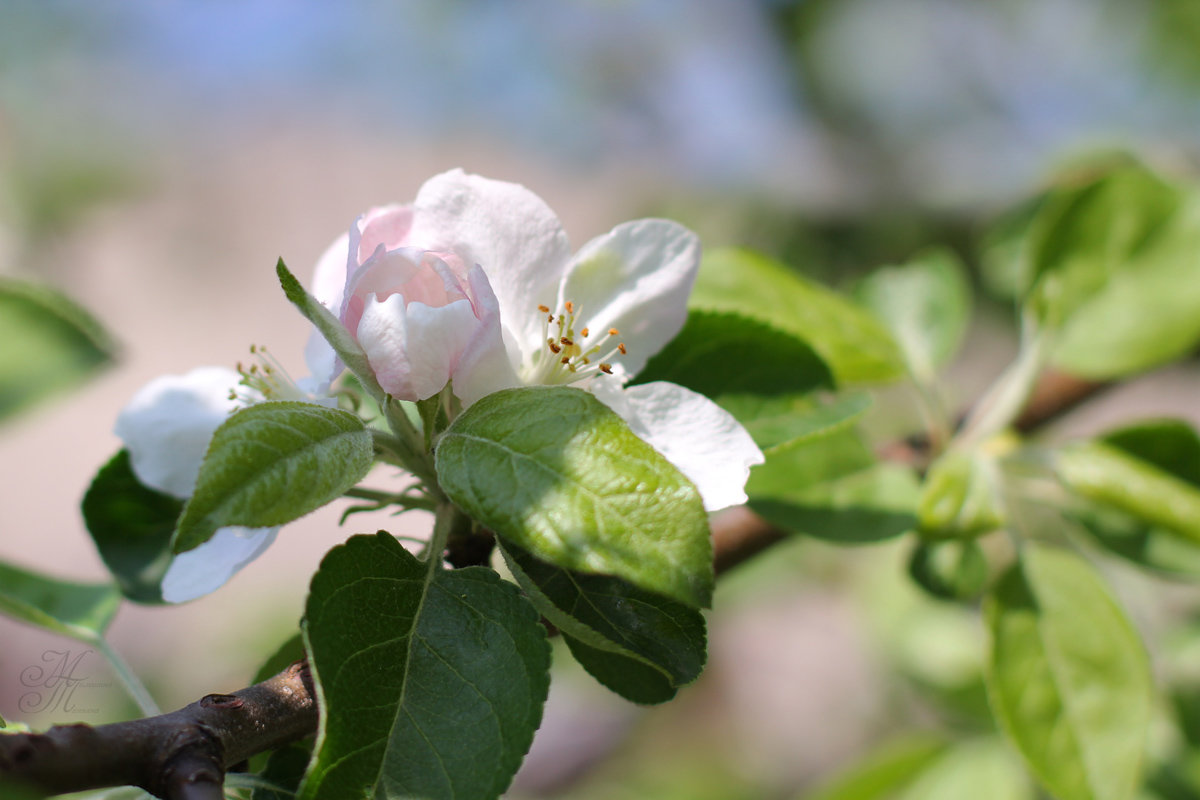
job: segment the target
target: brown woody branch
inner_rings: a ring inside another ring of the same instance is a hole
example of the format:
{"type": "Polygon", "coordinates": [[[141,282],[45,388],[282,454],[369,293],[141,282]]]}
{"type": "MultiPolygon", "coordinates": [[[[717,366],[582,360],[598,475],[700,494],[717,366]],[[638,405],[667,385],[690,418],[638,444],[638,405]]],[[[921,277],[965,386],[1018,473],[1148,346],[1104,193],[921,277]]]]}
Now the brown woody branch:
{"type": "Polygon", "coordinates": [[[0,797],[4,787],[24,786],[39,792],[54,794],[126,785],[138,786],[165,800],[221,800],[225,772],[251,756],[311,735],[317,728],[317,708],[310,674],[306,662],[297,662],[270,679],[228,695],[212,693],[180,710],[154,717],[94,727],[82,724],[55,726],[43,734],[0,734],[0,797]]]}
{"type": "MultiPolygon", "coordinates": [[[[54,727],[44,734],[0,734],[0,787],[23,784],[42,792],[53,794],[124,785],[136,785],[165,800],[221,800],[225,772],[249,757],[316,733],[318,717],[311,678],[305,662],[298,662],[271,679],[229,695],[209,695],[183,709],[155,717],[95,727],[80,724],[54,727]]],[[[724,511],[711,521],[716,574],[722,573],[784,539],[788,534],[742,506],[724,511]]],[[[1015,426],[1023,432],[1033,431],[1091,397],[1106,386],[1051,372],[1043,375],[1015,426]]],[[[448,554],[452,563],[477,563],[491,548],[490,536],[457,539],[448,554]]],[[[887,452],[891,457],[905,459],[902,448],[887,452]]]]}

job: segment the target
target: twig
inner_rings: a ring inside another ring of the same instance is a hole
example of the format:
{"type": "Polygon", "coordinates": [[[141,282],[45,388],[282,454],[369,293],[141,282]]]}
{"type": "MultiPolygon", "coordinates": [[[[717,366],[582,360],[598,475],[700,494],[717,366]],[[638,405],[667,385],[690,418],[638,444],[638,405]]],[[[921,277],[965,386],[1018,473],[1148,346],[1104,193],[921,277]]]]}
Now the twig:
{"type": "Polygon", "coordinates": [[[55,726],[43,734],[0,734],[0,786],[27,786],[41,792],[53,794],[127,785],[137,786],[165,800],[221,800],[225,770],[257,754],[313,734],[317,726],[317,711],[310,674],[306,662],[296,662],[273,678],[229,695],[211,694],[173,713],[95,727],[82,724],[55,726]]]}

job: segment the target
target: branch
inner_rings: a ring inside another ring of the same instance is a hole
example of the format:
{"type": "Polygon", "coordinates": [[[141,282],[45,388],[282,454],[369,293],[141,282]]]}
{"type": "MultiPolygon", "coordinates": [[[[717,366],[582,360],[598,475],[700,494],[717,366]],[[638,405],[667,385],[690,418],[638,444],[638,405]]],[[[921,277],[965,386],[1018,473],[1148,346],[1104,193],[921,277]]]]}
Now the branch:
{"type": "Polygon", "coordinates": [[[132,784],[166,800],[221,800],[225,771],[252,756],[313,734],[317,727],[317,712],[312,681],[306,662],[300,661],[266,681],[230,694],[210,694],[180,710],[154,717],[94,727],[82,724],[55,726],[44,734],[0,734],[0,786],[26,786],[49,795],[132,784]]]}

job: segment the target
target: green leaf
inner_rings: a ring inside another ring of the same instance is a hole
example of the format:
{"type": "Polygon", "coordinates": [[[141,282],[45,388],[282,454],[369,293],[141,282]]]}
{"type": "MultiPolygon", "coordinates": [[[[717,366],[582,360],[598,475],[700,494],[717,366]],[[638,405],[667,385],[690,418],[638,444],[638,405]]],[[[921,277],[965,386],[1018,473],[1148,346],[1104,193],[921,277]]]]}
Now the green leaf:
{"type": "Polygon", "coordinates": [[[779,398],[742,395],[721,397],[720,404],[741,422],[759,447],[767,454],[782,449],[810,442],[848,428],[856,422],[872,404],[871,394],[864,392],[853,392],[822,399],[792,396],[779,398]]]}
{"type": "Polygon", "coordinates": [[[935,377],[937,369],[947,364],[959,348],[969,322],[971,298],[969,285],[959,259],[949,250],[938,249],[921,253],[904,265],[879,269],[863,280],[856,289],[856,298],[875,313],[889,328],[901,350],[910,371],[918,379],[927,381],[935,377]]]}
{"type": "Polygon", "coordinates": [[[939,599],[958,601],[970,600],[978,596],[983,590],[988,577],[988,564],[983,550],[975,540],[952,540],[943,542],[918,542],[909,561],[909,574],[918,585],[931,595],[939,599]]]}
{"type": "Polygon", "coordinates": [[[0,562],[0,612],[21,621],[61,634],[86,641],[94,641],[101,637],[117,611],[122,596],[114,584],[91,584],[59,580],[8,564],[0,562]]]}
{"type": "Polygon", "coordinates": [[[277,648],[259,667],[251,681],[251,685],[256,684],[275,676],[293,663],[306,657],[302,633],[298,632],[277,648]]]}
{"type": "Polygon", "coordinates": [[[1007,572],[984,603],[985,616],[992,644],[985,674],[993,710],[1001,726],[1039,780],[1058,800],[1125,800],[1132,797],[1141,778],[1143,751],[1151,714],[1153,687],[1147,656],[1137,634],[1094,571],[1085,562],[1066,552],[1026,543],[1020,562],[1007,572]]]}
{"type": "Polygon", "coordinates": [[[911,736],[888,743],[855,763],[814,794],[808,795],[808,800],[890,800],[942,755],[948,746],[942,739],[928,736],[911,736]]]}
{"type": "Polygon", "coordinates": [[[698,678],[706,658],[705,620],[696,609],[643,590],[617,578],[568,571],[543,562],[517,547],[508,544],[502,548],[507,565],[539,612],[561,632],[576,659],[599,681],[631,701],[642,703],[662,703],[674,697],[678,689],[698,678]]]}
{"type": "Polygon", "coordinates": [[[226,526],[267,527],[285,524],[327,504],[355,485],[369,471],[374,459],[371,435],[359,418],[347,412],[313,404],[291,401],[262,403],[236,411],[215,432],[199,474],[194,495],[188,502],[178,525],[173,546],[176,553],[193,549],[208,540],[220,528],[226,526]]]}
{"type": "Polygon", "coordinates": [[[135,602],[151,604],[162,602],[160,583],[172,559],[170,542],[184,505],[183,501],[144,486],[131,470],[128,451],[122,449],[98,472],[82,501],[82,513],[87,528],[102,558],[124,595],[135,602]]]}
{"type": "Polygon", "coordinates": [[[759,320],[808,343],[830,367],[838,384],[858,382],[879,382],[893,380],[904,375],[903,359],[889,333],[874,316],[837,293],[811,281],[767,257],[744,250],[726,249],[706,252],[689,304],[691,308],[744,315],[759,320]]]}
{"type": "Polygon", "coordinates": [[[1038,207],[1023,241],[1021,274],[1027,288],[1026,305],[1043,326],[1059,331],[1051,362],[1068,372],[1094,379],[1109,379],[1142,371],[1185,355],[1200,341],[1200,282],[1193,279],[1200,264],[1200,195],[1168,182],[1140,166],[1125,164],[1054,191],[1038,207]]]}
{"type": "Polygon", "coordinates": [[[948,749],[913,781],[912,785],[900,795],[901,800],[1006,800],[1035,800],[1035,794],[1020,765],[1003,742],[995,738],[985,738],[957,743],[948,749]]]}
{"type": "Polygon", "coordinates": [[[299,795],[302,800],[340,800],[353,797],[495,798],[505,790],[533,739],[548,689],[549,646],[537,613],[512,584],[501,581],[494,571],[479,566],[450,571],[417,560],[386,533],[355,537],[328,553],[313,580],[307,606],[306,638],[323,712],[316,753],[299,795]]]}
{"type": "Polygon", "coordinates": [[[1076,443],[1063,447],[1055,456],[1055,466],[1060,479],[1074,492],[1101,505],[1116,509],[1192,543],[1200,543],[1200,488],[1114,446],[1098,441],[1076,443]]]}
{"type": "Polygon", "coordinates": [[[835,427],[814,438],[766,451],[766,463],[752,470],[746,489],[751,509],[772,524],[793,532],[843,544],[877,542],[898,536],[914,528],[919,485],[911,469],[900,465],[879,463],[856,430],[835,427]]]}
{"type": "Polygon", "coordinates": [[[360,384],[377,403],[382,404],[385,393],[379,384],[365,352],[337,317],[305,290],[301,283],[292,275],[281,258],[277,264],[277,274],[286,297],[314,325],[336,353],[340,360],[358,380],[360,384]]]}
{"type": "Polygon", "coordinates": [[[1195,578],[1200,576],[1200,529],[1183,509],[1173,521],[1164,522],[1161,504],[1169,496],[1180,495],[1171,505],[1192,502],[1187,499],[1200,490],[1200,438],[1188,423],[1178,420],[1163,419],[1140,422],[1108,433],[1101,440],[1102,448],[1093,463],[1080,465],[1071,460],[1088,461],[1087,451],[1066,456],[1066,473],[1059,471],[1065,482],[1089,501],[1069,513],[1096,541],[1110,551],[1140,565],[1156,571],[1195,578]],[[1130,499],[1126,484],[1130,472],[1151,483],[1149,498],[1136,494],[1130,499]],[[1104,482],[1086,478],[1088,468],[1103,471],[1114,455],[1118,456],[1109,468],[1114,471],[1104,482]],[[1152,516],[1146,516],[1143,506],[1149,507],[1152,516]],[[1179,522],[1185,523],[1184,529],[1178,529],[1179,522]],[[1082,468],[1085,478],[1078,476],[1082,468]]]}
{"type": "Polygon", "coordinates": [[[818,389],[833,387],[833,376],[829,368],[805,339],[757,319],[738,314],[692,309],[681,332],[662,350],[653,356],[634,380],[634,384],[661,381],[673,382],[713,399],[726,395],[746,394],[771,396],[808,393],[818,389]]]}
{"type": "Polygon", "coordinates": [[[590,394],[575,388],[542,386],[505,390],[485,397],[462,413],[443,434],[436,451],[437,476],[445,494],[469,515],[506,540],[561,568],[618,577],[646,589],[699,607],[710,604],[713,578],[708,522],[697,490],[671,463],[633,433],[618,416],[590,394]]]}
{"type": "Polygon", "coordinates": [[[998,466],[994,458],[978,450],[966,451],[952,450],[945,453],[930,467],[924,484],[918,509],[918,529],[922,536],[930,539],[971,538],[999,529],[1005,524],[1005,512],[1001,498],[1002,492],[998,466]]]}
{"type": "Polygon", "coordinates": [[[0,349],[0,421],[54,394],[79,384],[113,361],[116,349],[113,342],[91,315],[56,290],[37,284],[0,277],[0,340],[5,344],[0,349]]]}
{"type": "Polygon", "coordinates": [[[275,788],[255,787],[250,800],[292,800],[305,774],[311,755],[311,741],[290,743],[272,752],[261,774],[261,780],[269,783],[275,788]]]}

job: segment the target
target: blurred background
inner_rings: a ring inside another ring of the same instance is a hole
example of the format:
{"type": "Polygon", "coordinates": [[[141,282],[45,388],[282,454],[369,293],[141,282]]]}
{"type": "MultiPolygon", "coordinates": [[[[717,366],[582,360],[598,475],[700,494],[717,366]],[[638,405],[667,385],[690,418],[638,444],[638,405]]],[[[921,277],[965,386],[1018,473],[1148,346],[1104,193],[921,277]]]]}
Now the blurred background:
{"type": "MultiPolygon", "coordinates": [[[[280,256],[303,279],[326,246],[370,205],[411,199],[423,180],[451,166],[526,184],[559,213],[576,246],[628,218],[669,215],[696,229],[707,246],[753,246],[835,286],[934,242],[968,253],[988,218],[1037,190],[1059,166],[1089,154],[1124,150],[1175,174],[1193,172],[1200,152],[1200,5],[1188,0],[534,0],[159,1],[5,0],[0,6],[0,274],[50,282],[94,312],[120,345],[120,363],[98,380],[0,426],[0,559],[71,579],[103,579],[105,573],[82,525],[77,504],[96,470],[120,447],[111,423],[135,389],[159,374],[244,360],[251,344],[265,345],[299,377],[308,327],[279,292],[272,266],[280,256]]],[[[609,695],[563,656],[543,728],[512,796],[715,798],[793,797],[890,731],[923,723],[913,684],[956,681],[979,656],[972,620],[909,595],[896,548],[844,551],[797,540],[734,572],[720,589],[710,621],[711,662],[703,678],[667,707],[647,711],[609,695]]],[[[168,708],[244,685],[264,655],[295,630],[310,573],[328,547],[377,521],[354,520],[342,530],[331,507],[285,529],[277,545],[217,594],[179,608],[123,608],[111,639],[168,708]]],[[[35,722],[104,722],[134,713],[97,654],[0,617],[0,715],[35,722]],[[23,713],[23,671],[61,650],[82,656],[77,709],[23,713]]],[[[1009,307],[981,296],[981,322],[951,380],[964,403],[1014,350],[1009,307]]],[[[1189,410],[1200,384],[1189,373],[1168,373],[1117,398],[1160,413],[1189,410]]],[[[424,519],[378,520],[398,534],[422,531],[424,519]]]]}

